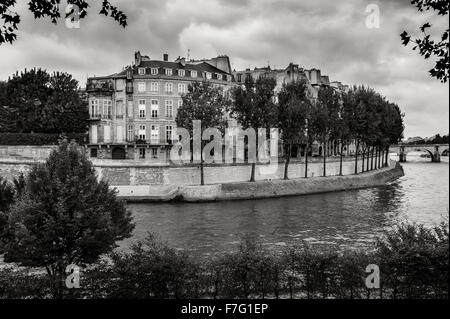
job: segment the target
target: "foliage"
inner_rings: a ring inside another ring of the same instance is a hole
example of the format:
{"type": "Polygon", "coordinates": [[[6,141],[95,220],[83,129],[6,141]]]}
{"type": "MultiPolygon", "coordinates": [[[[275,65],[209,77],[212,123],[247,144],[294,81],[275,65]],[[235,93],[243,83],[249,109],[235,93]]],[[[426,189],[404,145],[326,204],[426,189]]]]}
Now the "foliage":
{"type": "MultiPolygon", "coordinates": [[[[427,22],[419,28],[422,34],[422,38],[417,38],[411,41],[411,36],[407,31],[403,31],[400,36],[402,40],[403,45],[407,46],[411,42],[415,43],[413,50],[418,50],[419,54],[426,59],[432,57],[436,59],[435,67],[429,71],[430,75],[444,83],[448,81],[449,73],[449,29],[445,30],[442,35],[440,40],[435,40],[425,31],[432,26],[431,23],[427,22]]],[[[450,4],[447,0],[411,0],[411,3],[417,7],[418,11],[422,12],[425,11],[434,10],[439,16],[448,16],[450,4]]]]}
{"type": "MultiPolygon", "coordinates": [[[[12,44],[17,38],[15,31],[17,31],[20,21],[20,17],[18,13],[13,10],[17,0],[3,0],[0,4],[0,44],[8,42],[12,44]]],[[[35,19],[48,17],[53,24],[56,24],[59,18],[61,18],[61,0],[30,0],[28,4],[29,11],[33,13],[35,19]]],[[[125,14],[116,7],[110,4],[109,0],[103,0],[99,14],[109,16],[119,23],[122,27],[126,27],[127,23],[127,18],[125,14]]],[[[78,14],[78,18],[82,19],[86,17],[88,13],[89,3],[85,0],[66,0],[67,5],[72,4],[78,6],[79,10],[78,14]]],[[[70,12],[65,14],[65,17],[72,17],[75,12],[73,8],[70,12]]]]}
{"type": "Polygon", "coordinates": [[[312,111],[312,107],[311,102],[307,94],[307,87],[305,81],[301,80],[283,84],[283,86],[278,96],[278,124],[281,129],[283,142],[286,153],[285,175],[284,178],[288,179],[288,167],[291,154],[292,145],[295,143],[300,143],[306,139],[308,120],[312,111]]]}
{"type": "MultiPolygon", "coordinates": [[[[276,81],[274,78],[266,77],[259,77],[255,82],[252,77],[248,77],[245,82],[244,86],[238,86],[233,89],[231,93],[233,102],[230,108],[231,115],[236,119],[243,129],[253,128],[256,132],[260,128],[266,128],[266,135],[272,127],[277,124],[276,119],[277,119],[275,99],[275,94],[274,90],[276,85],[276,81]]],[[[256,160],[252,164],[251,181],[254,181],[255,175],[255,170],[256,160]]],[[[258,134],[256,134],[256,139],[258,139],[258,134]]],[[[258,140],[256,140],[257,146],[258,144],[258,140]]]]}
{"type": "Polygon", "coordinates": [[[73,140],[79,144],[84,145],[87,141],[87,134],[82,133],[58,134],[36,133],[0,133],[0,145],[57,145],[62,136],[69,140],[73,140]]]}
{"type": "MultiPolygon", "coordinates": [[[[188,86],[188,93],[182,96],[183,102],[182,106],[178,109],[176,118],[175,120],[178,127],[186,129],[190,132],[191,140],[193,137],[193,121],[197,120],[201,121],[202,129],[203,130],[207,128],[217,128],[223,133],[227,125],[227,120],[225,116],[226,112],[229,110],[230,100],[227,95],[224,94],[222,88],[213,86],[210,82],[204,81],[200,82],[194,82],[188,86]]],[[[201,157],[200,168],[201,166],[201,184],[204,185],[203,157],[201,157]]],[[[202,150],[205,142],[202,138],[202,150]]]]}
{"type": "MultiPolygon", "coordinates": [[[[113,253],[109,258],[81,272],[80,287],[70,298],[176,298],[180,299],[199,298],[307,298],[312,299],[335,298],[353,299],[370,298],[448,298],[448,223],[430,230],[420,225],[406,224],[394,229],[378,240],[374,252],[348,251],[339,252],[310,246],[306,244],[288,247],[280,253],[267,250],[253,240],[244,240],[236,251],[208,259],[195,258],[186,252],[173,249],[151,235],[145,240],[134,245],[129,252],[113,253]],[[368,264],[377,264],[380,268],[380,289],[368,290],[364,283],[368,275],[365,271],[368,264]]],[[[53,296],[51,279],[39,274],[13,273],[3,269],[0,273],[0,297],[37,298],[49,298],[53,296]]]]}
{"type": "Polygon", "coordinates": [[[46,163],[33,167],[26,179],[26,186],[7,214],[6,234],[2,238],[5,242],[5,262],[16,262],[20,265],[34,267],[44,267],[52,278],[60,278],[64,273],[66,265],[74,264],[81,266],[95,262],[101,254],[110,252],[115,246],[116,241],[129,237],[134,226],[131,222],[131,213],[126,210],[123,202],[117,200],[114,190],[110,190],[106,182],[102,181],[98,182],[94,169],[83,153],[78,151],[78,147],[74,142],[70,143],[64,140],[55,151],[51,153],[46,163]]]}
{"type": "Polygon", "coordinates": [[[33,132],[44,133],[84,133],[87,131],[89,115],[86,103],[81,99],[78,89],[78,83],[70,74],[57,72],[50,74],[44,70],[38,69],[32,69],[13,76],[1,89],[5,91],[5,104],[0,106],[0,132],[27,133],[33,132]]]}

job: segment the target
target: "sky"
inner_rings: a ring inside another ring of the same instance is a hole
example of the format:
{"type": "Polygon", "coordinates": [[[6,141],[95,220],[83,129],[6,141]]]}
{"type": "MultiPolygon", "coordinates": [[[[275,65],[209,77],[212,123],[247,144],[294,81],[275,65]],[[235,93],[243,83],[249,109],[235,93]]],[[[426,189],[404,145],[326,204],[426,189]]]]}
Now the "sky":
{"type": "Polygon", "coordinates": [[[88,76],[106,75],[121,71],[123,67],[132,63],[134,52],[138,50],[154,59],[162,59],[163,53],[168,53],[170,61],[182,55],[197,59],[214,57],[220,54],[227,54],[231,60],[232,68],[238,70],[269,65],[273,68],[285,68],[291,61],[307,69],[318,68],[333,81],[340,81],[345,84],[368,85],[387,97],[391,101],[397,103],[405,114],[405,137],[420,136],[427,137],[437,133],[449,134],[449,86],[429,76],[428,71],[434,65],[433,61],[426,61],[409,47],[403,47],[399,34],[404,30],[419,36],[418,27],[430,20],[432,24],[431,34],[440,35],[448,27],[448,20],[438,16],[432,12],[419,13],[409,0],[342,0],[338,1],[306,0],[110,0],[128,16],[128,26],[124,29],[110,18],[98,15],[100,1],[92,1],[88,17],[80,22],[80,28],[69,29],[61,19],[56,26],[46,19],[35,20],[27,8],[27,1],[19,0],[15,10],[22,16],[14,45],[0,44],[0,80],[5,80],[12,74],[25,68],[39,67],[52,71],[62,71],[70,73],[84,86],[88,76]],[[376,5],[379,9],[379,28],[367,28],[367,5],[376,5]]]}

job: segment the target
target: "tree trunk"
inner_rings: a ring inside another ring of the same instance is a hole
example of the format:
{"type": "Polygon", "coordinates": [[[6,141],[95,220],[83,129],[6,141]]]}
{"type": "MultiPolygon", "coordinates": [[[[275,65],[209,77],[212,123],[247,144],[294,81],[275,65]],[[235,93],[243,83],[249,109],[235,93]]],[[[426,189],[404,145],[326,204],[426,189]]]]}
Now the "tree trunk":
{"type": "Polygon", "coordinates": [[[385,153],[383,152],[385,152],[383,148],[380,147],[380,149],[381,155],[380,153],[380,158],[379,162],[380,162],[379,166],[380,168],[383,166],[381,166],[383,162],[385,153]]]}
{"type": "Polygon", "coordinates": [[[388,166],[388,162],[389,150],[389,145],[386,146],[385,161],[385,166],[388,166]]]}
{"type": "Polygon", "coordinates": [[[342,176],[343,160],[343,144],[341,141],[340,154],[340,162],[339,175],[342,176]]]}
{"type": "Polygon", "coordinates": [[[324,151],[325,149],[323,156],[323,176],[326,177],[326,146],[327,144],[324,138],[324,151]]]}
{"type": "Polygon", "coordinates": [[[256,134],[256,155],[255,162],[252,163],[251,169],[251,173],[250,182],[255,182],[255,177],[256,163],[258,156],[258,134],[256,134]]]}
{"type": "Polygon", "coordinates": [[[355,154],[355,174],[358,174],[358,157],[359,145],[359,141],[357,141],[356,149],[355,154]]]}
{"type": "Polygon", "coordinates": [[[251,173],[250,182],[255,182],[255,175],[256,163],[252,163],[251,168],[251,173]]]}
{"type": "Polygon", "coordinates": [[[291,152],[291,144],[288,144],[287,147],[286,157],[285,164],[284,179],[287,180],[288,180],[288,168],[290,160],[291,152]]]}
{"type": "Polygon", "coordinates": [[[365,170],[365,150],[363,147],[362,152],[362,167],[361,172],[363,173],[365,170]]]}
{"type": "Polygon", "coordinates": [[[309,146],[307,141],[306,145],[305,158],[305,175],[304,175],[306,179],[308,176],[308,150],[309,146]]]}
{"type": "Polygon", "coordinates": [[[366,171],[369,171],[370,163],[369,159],[370,157],[370,147],[368,147],[367,150],[367,156],[366,167],[366,171]]]}
{"type": "Polygon", "coordinates": [[[370,166],[371,165],[370,169],[373,170],[374,168],[374,153],[375,149],[376,148],[372,147],[371,154],[371,162],[370,166]]]}
{"type": "Polygon", "coordinates": [[[204,183],[204,167],[203,162],[202,151],[201,153],[201,159],[200,166],[201,180],[201,184],[203,187],[204,183]]]}

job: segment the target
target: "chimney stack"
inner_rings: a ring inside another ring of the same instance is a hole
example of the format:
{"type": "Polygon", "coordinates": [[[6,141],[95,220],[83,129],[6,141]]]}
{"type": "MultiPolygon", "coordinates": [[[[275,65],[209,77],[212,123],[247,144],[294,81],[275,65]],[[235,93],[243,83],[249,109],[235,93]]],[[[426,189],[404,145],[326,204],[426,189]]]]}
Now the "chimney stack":
{"type": "Polygon", "coordinates": [[[163,61],[166,61],[167,63],[168,59],[168,54],[166,53],[164,54],[163,55],[163,61]]]}

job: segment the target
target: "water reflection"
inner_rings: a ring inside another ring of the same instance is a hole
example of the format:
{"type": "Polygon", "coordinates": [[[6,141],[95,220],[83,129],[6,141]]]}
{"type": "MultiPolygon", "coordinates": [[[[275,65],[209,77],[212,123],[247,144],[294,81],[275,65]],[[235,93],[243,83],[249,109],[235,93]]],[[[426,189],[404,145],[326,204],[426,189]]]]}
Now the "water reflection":
{"type": "Polygon", "coordinates": [[[271,199],[196,204],[176,203],[154,204],[133,204],[129,206],[133,213],[137,225],[132,238],[122,242],[121,246],[124,250],[133,241],[144,238],[148,231],[155,232],[173,247],[187,249],[203,254],[227,251],[235,248],[243,237],[258,238],[263,244],[273,249],[304,240],[312,244],[332,246],[337,249],[345,247],[358,248],[367,248],[373,245],[374,238],[399,221],[406,220],[432,225],[439,223],[444,215],[448,215],[448,198],[449,190],[448,163],[427,163],[409,162],[404,164],[405,176],[394,182],[382,187],[343,192],[271,199]]]}

